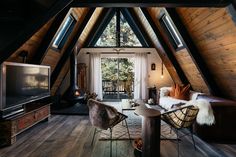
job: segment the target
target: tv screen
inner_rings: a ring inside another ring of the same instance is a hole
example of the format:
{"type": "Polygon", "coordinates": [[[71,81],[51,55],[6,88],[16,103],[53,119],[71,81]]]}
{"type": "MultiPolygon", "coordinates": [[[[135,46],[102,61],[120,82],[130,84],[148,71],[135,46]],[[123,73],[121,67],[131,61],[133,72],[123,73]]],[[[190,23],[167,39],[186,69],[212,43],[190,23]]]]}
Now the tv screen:
{"type": "Polygon", "coordinates": [[[5,90],[6,94],[5,95],[5,107],[3,108],[8,108],[19,104],[23,104],[32,100],[38,99],[46,96],[50,95],[50,82],[49,84],[50,79],[49,74],[50,76],[50,68],[47,66],[41,66],[26,64],[19,64],[16,63],[12,64],[5,64],[5,90]]]}

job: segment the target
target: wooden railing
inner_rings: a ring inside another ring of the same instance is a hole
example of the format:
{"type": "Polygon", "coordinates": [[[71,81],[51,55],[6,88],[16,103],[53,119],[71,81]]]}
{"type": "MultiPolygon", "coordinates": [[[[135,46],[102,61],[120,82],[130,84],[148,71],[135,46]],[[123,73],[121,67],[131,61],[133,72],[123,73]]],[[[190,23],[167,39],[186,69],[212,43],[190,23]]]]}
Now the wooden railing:
{"type": "MultiPolygon", "coordinates": [[[[120,81],[114,80],[116,81],[110,80],[102,80],[102,88],[104,93],[107,94],[117,93],[118,91],[122,93],[126,93],[127,92],[125,86],[126,88],[127,81],[120,81]]],[[[134,91],[134,87],[133,85],[131,90],[132,92],[134,91]]],[[[133,81],[132,84],[134,84],[133,81]]]]}

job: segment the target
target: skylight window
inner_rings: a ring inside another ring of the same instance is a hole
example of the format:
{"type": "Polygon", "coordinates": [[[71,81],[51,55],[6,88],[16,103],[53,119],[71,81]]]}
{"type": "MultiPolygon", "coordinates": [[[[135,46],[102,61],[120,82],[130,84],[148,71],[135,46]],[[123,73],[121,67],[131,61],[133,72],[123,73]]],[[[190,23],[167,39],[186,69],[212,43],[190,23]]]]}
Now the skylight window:
{"type": "Polygon", "coordinates": [[[178,50],[182,48],[183,48],[183,44],[178,33],[170,19],[166,14],[165,14],[161,17],[160,22],[168,34],[169,39],[171,42],[173,46],[176,50],[178,50]]]}
{"type": "Polygon", "coordinates": [[[53,42],[52,47],[53,47],[57,49],[61,49],[64,45],[67,39],[72,31],[74,27],[76,22],[75,18],[71,15],[69,15],[63,25],[60,29],[54,41],[53,42]]]}

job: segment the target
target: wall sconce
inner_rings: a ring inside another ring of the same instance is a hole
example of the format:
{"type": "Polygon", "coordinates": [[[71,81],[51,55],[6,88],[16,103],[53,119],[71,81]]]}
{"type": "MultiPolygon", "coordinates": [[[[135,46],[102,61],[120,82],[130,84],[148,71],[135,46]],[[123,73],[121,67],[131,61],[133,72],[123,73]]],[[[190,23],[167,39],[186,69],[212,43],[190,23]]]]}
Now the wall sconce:
{"type": "Polygon", "coordinates": [[[163,66],[163,62],[162,60],[161,67],[161,79],[165,78],[164,77],[163,66]]]}
{"type": "Polygon", "coordinates": [[[152,63],[151,66],[151,70],[155,70],[156,68],[156,67],[155,63],[152,63]]]}

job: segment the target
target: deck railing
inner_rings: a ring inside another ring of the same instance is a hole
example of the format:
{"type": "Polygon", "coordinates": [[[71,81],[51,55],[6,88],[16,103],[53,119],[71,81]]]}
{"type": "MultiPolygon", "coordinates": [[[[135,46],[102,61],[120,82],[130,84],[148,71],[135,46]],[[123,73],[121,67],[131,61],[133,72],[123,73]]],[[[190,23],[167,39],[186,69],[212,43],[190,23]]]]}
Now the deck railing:
{"type": "MultiPolygon", "coordinates": [[[[111,94],[118,93],[118,91],[121,93],[125,93],[127,92],[125,86],[126,88],[127,83],[128,83],[127,81],[123,81],[119,80],[120,81],[114,80],[116,81],[110,80],[102,80],[102,85],[103,93],[106,94],[111,94]]],[[[132,92],[134,91],[134,87],[133,85],[131,90],[132,92]]],[[[133,81],[132,84],[134,84],[133,81]]]]}

